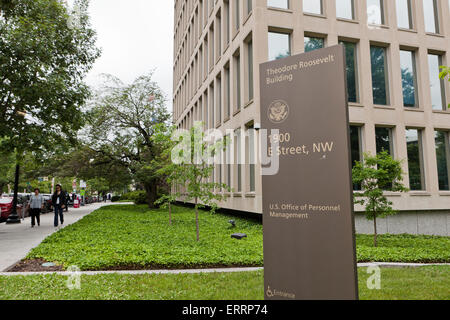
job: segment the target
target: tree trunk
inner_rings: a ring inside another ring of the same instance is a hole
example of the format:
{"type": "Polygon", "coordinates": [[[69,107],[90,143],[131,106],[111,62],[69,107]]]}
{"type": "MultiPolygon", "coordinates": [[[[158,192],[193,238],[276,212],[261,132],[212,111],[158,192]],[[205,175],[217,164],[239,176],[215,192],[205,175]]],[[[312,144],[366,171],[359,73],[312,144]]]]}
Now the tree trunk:
{"type": "Polygon", "coordinates": [[[377,247],[377,232],[376,217],[376,213],[374,213],[374,247],[377,247]]]}
{"type": "Polygon", "coordinates": [[[147,201],[149,208],[152,209],[156,208],[155,202],[157,199],[157,186],[156,181],[154,181],[150,183],[144,185],[146,193],[147,201]]]}
{"type": "Polygon", "coordinates": [[[199,199],[195,198],[195,206],[196,222],[196,233],[197,241],[199,241],[199,224],[198,207],[198,200],[199,199]]]}

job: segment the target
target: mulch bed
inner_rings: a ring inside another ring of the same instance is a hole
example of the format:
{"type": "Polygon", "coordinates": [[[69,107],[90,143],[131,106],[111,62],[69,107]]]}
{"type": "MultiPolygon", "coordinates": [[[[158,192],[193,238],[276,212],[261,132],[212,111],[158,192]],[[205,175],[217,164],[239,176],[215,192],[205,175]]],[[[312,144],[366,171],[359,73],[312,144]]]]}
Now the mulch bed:
{"type": "Polygon", "coordinates": [[[41,265],[45,263],[48,262],[42,259],[33,259],[31,260],[23,260],[19,262],[8,270],[8,272],[47,272],[64,271],[64,267],[60,266],[45,267],[41,265]]]}
{"type": "MultiPolygon", "coordinates": [[[[181,265],[149,265],[145,266],[139,265],[130,265],[114,266],[88,271],[127,271],[150,270],[159,270],[166,269],[170,270],[183,269],[198,269],[221,268],[228,268],[251,267],[261,267],[261,265],[255,264],[246,265],[242,264],[230,265],[217,264],[205,265],[181,265]]],[[[63,266],[45,267],[41,265],[47,262],[49,262],[42,259],[31,259],[29,260],[23,260],[19,262],[8,270],[6,272],[50,272],[65,271],[63,266]]]]}

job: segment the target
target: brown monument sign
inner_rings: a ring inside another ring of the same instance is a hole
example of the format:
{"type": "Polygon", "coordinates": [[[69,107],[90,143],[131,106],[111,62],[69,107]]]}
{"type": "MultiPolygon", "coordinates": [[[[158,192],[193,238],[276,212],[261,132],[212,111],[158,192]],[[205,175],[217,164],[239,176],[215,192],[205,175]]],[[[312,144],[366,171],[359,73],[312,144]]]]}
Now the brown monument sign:
{"type": "Polygon", "coordinates": [[[343,46],[339,45],[262,64],[260,68],[261,108],[262,128],[267,130],[267,156],[280,159],[277,173],[263,176],[265,295],[266,299],[358,299],[351,174],[348,109],[346,89],[345,57],[343,46]]]}

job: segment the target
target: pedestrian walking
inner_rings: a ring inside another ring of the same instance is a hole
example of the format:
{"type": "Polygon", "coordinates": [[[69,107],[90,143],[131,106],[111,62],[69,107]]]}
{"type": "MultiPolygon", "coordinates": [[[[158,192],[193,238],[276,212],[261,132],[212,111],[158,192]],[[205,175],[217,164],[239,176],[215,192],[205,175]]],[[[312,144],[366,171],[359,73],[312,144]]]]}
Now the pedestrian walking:
{"type": "Polygon", "coordinates": [[[64,222],[64,218],[63,211],[66,206],[66,194],[62,189],[61,185],[57,184],[55,189],[56,189],[52,197],[52,202],[54,209],[54,226],[58,228],[58,221],[60,221],[62,226],[64,222]]]}
{"type": "Polygon", "coordinates": [[[40,226],[40,218],[41,210],[43,209],[44,205],[44,198],[40,193],[39,187],[34,189],[34,194],[31,195],[30,200],[28,207],[30,211],[31,221],[31,227],[34,228],[37,221],[37,225],[40,226]]]}
{"type": "Polygon", "coordinates": [[[66,199],[64,200],[66,200],[65,203],[66,203],[65,207],[65,211],[68,212],[68,210],[69,204],[68,206],[70,199],[70,194],[67,192],[65,192],[66,199]]]}

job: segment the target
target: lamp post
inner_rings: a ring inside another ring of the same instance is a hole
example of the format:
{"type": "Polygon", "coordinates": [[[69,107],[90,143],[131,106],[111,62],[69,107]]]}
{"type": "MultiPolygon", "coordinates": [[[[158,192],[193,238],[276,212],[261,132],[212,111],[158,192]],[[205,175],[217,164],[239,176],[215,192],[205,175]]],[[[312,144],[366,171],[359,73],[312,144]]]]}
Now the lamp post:
{"type": "MultiPolygon", "coordinates": [[[[18,196],[19,178],[20,170],[19,153],[20,153],[16,148],[16,161],[15,174],[13,202],[12,205],[12,211],[8,218],[6,222],[6,224],[17,224],[21,223],[20,217],[17,213],[18,196]]],[[[27,116],[26,115],[26,112],[20,111],[16,112],[23,117],[27,116]]]]}
{"type": "Polygon", "coordinates": [[[15,175],[14,188],[14,194],[13,198],[12,211],[8,218],[6,222],[6,224],[17,224],[21,223],[21,221],[17,213],[18,193],[19,177],[20,167],[18,159],[16,161],[15,175]]]}

